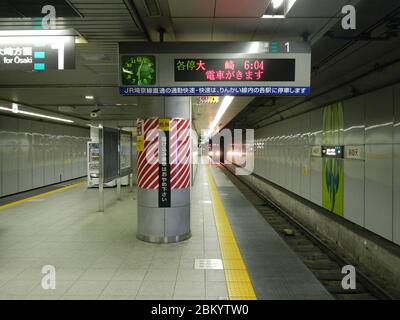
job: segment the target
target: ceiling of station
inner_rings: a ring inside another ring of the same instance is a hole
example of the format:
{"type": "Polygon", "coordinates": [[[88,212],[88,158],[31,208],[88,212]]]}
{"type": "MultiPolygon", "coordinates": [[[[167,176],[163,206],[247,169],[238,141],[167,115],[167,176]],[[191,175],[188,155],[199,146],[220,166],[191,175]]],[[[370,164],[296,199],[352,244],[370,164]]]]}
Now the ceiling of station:
{"type": "MultiPolygon", "coordinates": [[[[233,128],[258,128],[277,121],[341,100],[347,99],[364,92],[395,83],[400,80],[399,72],[400,68],[400,2],[396,0],[365,0],[357,2],[356,9],[357,24],[356,30],[343,30],[340,22],[331,26],[325,34],[312,44],[312,73],[311,82],[312,92],[309,97],[293,98],[278,98],[264,97],[255,99],[228,125],[233,128]]],[[[305,7],[299,7],[298,16],[306,13],[305,7]]],[[[326,8],[318,5],[318,11],[323,13],[326,8]]]]}
{"type": "MultiPolygon", "coordinates": [[[[145,100],[132,97],[120,97],[118,91],[118,42],[131,41],[159,41],[159,28],[165,29],[164,41],[248,41],[267,40],[274,37],[286,38],[302,38],[306,36],[314,43],[337,24],[342,6],[349,3],[370,2],[370,0],[297,0],[285,19],[261,19],[271,0],[69,0],[56,0],[36,1],[18,0],[8,1],[0,0],[0,30],[25,29],[34,29],[41,14],[37,8],[44,3],[56,6],[57,14],[57,29],[73,28],[89,42],[76,45],[76,70],[48,71],[40,73],[16,72],[0,72],[0,99],[16,102],[51,111],[90,120],[90,113],[94,110],[102,110],[97,120],[135,120],[146,109],[145,100]],[[86,94],[94,96],[94,100],[85,99],[86,94]]],[[[196,98],[193,98],[193,113],[198,131],[209,126],[217,110],[219,105],[196,106],[196,98]]],[[[225,125],[251,102],[252,98],[237,98],[221,121],[221,125],[225,125]]]]}

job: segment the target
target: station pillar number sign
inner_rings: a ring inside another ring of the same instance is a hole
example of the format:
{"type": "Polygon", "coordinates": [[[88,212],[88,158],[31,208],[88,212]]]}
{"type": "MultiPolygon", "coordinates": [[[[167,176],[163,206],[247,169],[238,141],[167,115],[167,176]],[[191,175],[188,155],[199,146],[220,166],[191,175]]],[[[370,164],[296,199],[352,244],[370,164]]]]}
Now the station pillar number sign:
{"type": "Polygon", "coordinates": [[[75,69],[75,37],[67,30],[57,30],[62,35],[46,35],[46,32],[51,32],[56,30],[40,30],[45,35],[36,35],[28,36],[24,35],[12,36],[3,36],[0,32],[0,71],[37,71],[56,70],[75,69]]]}

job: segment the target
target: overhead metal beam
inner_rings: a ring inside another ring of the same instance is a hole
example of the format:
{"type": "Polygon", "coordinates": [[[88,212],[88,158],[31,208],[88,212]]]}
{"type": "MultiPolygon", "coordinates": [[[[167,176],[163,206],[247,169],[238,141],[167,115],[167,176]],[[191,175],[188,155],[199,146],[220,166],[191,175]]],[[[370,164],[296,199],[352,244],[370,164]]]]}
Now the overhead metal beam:
{"type": "Polygon", "coordinates": [[[141,17],[139,12],[136,6],[132,0],[124,0],[124,3],[128,10],[133,20],[137,25],[143,32],[147,40],[147,41],[152,42],[152,40],[147,28],[142,18],[141,17]]]}

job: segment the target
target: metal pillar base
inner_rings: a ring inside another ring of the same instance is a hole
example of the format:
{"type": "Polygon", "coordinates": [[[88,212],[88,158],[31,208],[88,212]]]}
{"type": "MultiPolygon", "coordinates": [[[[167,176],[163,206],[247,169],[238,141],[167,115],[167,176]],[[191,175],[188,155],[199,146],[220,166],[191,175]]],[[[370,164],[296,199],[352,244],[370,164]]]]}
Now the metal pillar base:
{"type": "Polygon", "coordinates": [[[189,239],[192,235],[190,231],[189,233],[182,235],[172,236],[166,237],[150,236],[138,234],[136,236],[139,240],[151,243],[175,243],[183,241],[189,239]]]}

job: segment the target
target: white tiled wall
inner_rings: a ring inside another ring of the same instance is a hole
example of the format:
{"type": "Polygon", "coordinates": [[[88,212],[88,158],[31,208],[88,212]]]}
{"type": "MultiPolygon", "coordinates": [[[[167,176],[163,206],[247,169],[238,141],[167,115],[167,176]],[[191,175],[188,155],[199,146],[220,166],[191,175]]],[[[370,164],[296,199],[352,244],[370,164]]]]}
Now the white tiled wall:
{"type": "Polygon", "coordinates": [[[394,150],[393,161],[394,159],[393,168],[393,186],[394,184],[393,193],[393,238],[396,243],[400,243],[400,84],[395,87],[394,94],[394,150]]]}
{"type": "MultiPolygon", "coordinates": [[[[379,90],[359,97],[344,101],[344,146],[360,146],[365,149],[365,159],[344,159],[344,217],[388,239],[400,244],[400,85],[379,90]]],[[[313,202],[318,205],[322,206],[322,158],[311,157],[311,148],[322,144],[323,108],[255,130],[255,173],[313,202]]]]}
{"type": "Polygon", "coordinates": [[[5,116],[0,116],[0,196],[3,196],[51,184],[86,175],[86,144],[89,137],[89,130],[75,127],[26,119],[22,119],[5,116]]]}

